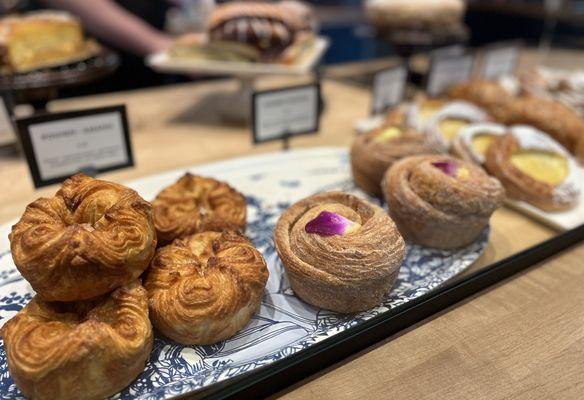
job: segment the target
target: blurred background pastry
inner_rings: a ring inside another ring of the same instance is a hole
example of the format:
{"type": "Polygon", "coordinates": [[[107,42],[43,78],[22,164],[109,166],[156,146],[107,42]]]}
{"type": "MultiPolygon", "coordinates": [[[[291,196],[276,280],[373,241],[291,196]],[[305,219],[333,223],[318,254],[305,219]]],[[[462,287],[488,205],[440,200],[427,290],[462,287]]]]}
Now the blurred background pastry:
{"type": "Polygon", "coordinates": [[[507,90],[497,82],[482,80],[470,80],[453,86],[448,93],[449,97],[453,99],[466,101],[472,103],[486,111],[495,121],[503,124],[507,124],[511,123],[515,109],[514,94],[507,90]]]}
{"type": "Polygon", "coordinates": [[[174,241],[173,243],[158,250],[145,279],[144,284],[148,292],[151,315],[154,326],[166,336],[182,344],[212,344],[228,338],[244,327],[259,308],[268,276],[268,270],[263,257],[250,241],[237,232],[224,231],[222,232],[205,232],[174,241]]]}
{"type": "Polygon", "coordinates": [[[545,211],[560,211],[573,208],[578,203],[582,182],[576,171],[576,161],[560,144],[544,133],[527,126],[513,126],[506,135],[497,137],[489,146],[486,158],[486,167],[489,173],[497,177],[505,187],[509,198],[525,201],[545,211]]]}
{"type": "Polygon", "coordinates": [[[503,188],[497,179],[490,177],[479,167],[474,164],[445,155],[421,155],[405,158],[397,162],[387,171],[382,184],[385,198],[388,204],[389,212],[404,237],[415,243],[430,247],[448,249],[464,246],[474,241],[488,224],[492,213],[503,204],[504,192],[503,188]]]}
{"type": "Polygon", "coordinates": [[[395,225],[382,208],[352,195],[340,192],[329,192],[314,195],[295,203],[282,214],[274,230],[274,241],[294,293],[304,301],[314,306],[342,313],[349,313],[366,310],[378,305],[389,291],[395,280],[405,255],[405,244],[395,225]]]}
{"type": "Polygon", "coordinates": [[[503,125],[485,122],[486,123],[479,123],[471,124],[461,129],[457,137],[453,139],[450,150],[453,155],[466,161],[472,162],[478,165],[483,165],[485,162],[486,153],[493,140],[498,136],[504,135],[508,129],[503,125]]]}

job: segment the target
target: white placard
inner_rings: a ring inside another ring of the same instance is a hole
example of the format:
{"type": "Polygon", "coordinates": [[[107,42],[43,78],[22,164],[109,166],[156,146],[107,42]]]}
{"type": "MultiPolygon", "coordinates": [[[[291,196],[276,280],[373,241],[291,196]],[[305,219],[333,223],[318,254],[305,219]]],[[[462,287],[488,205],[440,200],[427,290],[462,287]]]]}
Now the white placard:
{"type": "Polygon", "coordinates": [[[468,80],[471,76],[473,72],[474,62],[474,55],[469,53],[457,56],[452,56],[436,57],[432,59],[431,67],[428,75],[427,86],[427,91],[430,96],[436,96],[441,94],[451,86],[460,82],[468,80]]]}
{"type": "Polygon", "coordinates": [[[319,121],[319,84],[311,85],[254,93],[253,102],[253,127],[254,139],[255,143],[284,138],[290,136],[318,131],[319,121]]]}
{"type": "Polygon", "coordinates": [[[402,65],[377,72],[374,76],[373,83],[373,103],[372,110],[375,115],[383,112],[389,108],[394,106],[401,102],[404,95],[407,77],[407,70],[402,65]]]}
{"type": "Polygon", "coordinates": [[[519,47],[516,45],[510,45],[506,46],[501,46],[485,49],[483,53],[481,69],[480,75],[487,79],[496,79],[504,76],[513,75],[518,61],[519,51],[519,47]]]}
{"type": "Polygon", "coordinates": [[[16,142],[16,136],[14,130],[14,128],[5,104],[4,99],[0,97],[0,146],[10,144],[16,142]]]}
{"type": "Polygon", "coordinates": [[[38,123],[29,125],[28,129],[35,159],[41,180],[49,180],[73,174],[84,168],[104,169],[112,166],[129,164],[130,160],[126,144],[124,127],[120,111],[99,114],[38,123]]]}

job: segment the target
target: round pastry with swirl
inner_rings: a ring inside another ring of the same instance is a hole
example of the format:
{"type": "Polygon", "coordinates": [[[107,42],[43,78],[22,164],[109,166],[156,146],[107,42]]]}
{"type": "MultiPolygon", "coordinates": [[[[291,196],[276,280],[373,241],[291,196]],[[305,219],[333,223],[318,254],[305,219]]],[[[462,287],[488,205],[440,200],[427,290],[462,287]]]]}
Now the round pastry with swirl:
{"type": "Polygon", "coordinates": [[[382,185],[390,214],[405,238],[415,243],[430,247],[446,249],[461,247],[473,242],[487,225],[491,215],[502,203],[504,195],[503,187],[495,178],[491,178],[479,167],[471,163],[456,159],[446,155],[424,155],[405,158],[397,162],[387,171],[382,185]]]}
{"type": "Polygon", "coordinates": [[[339,192],[330,192],[313,195],[298,202],[284,212],[275,227],[274,236],[276,248],[286,270],[287,275],[293,290],[301,299],[312,305],[337,312],[348,313],[366,310],[378,305],[389,291],[396,279],[405,254],[405,244],[395,225],[389,216],[379,207],[350,194],[339,192]]]}
{"type": "Polygon", "coordinates": [[[407,156],[434,152],[431,146],[426,143],[425,137],[413,129],[402,125],[387,125],[356,137],[351,148],[350,156],[352,173],[355,183],[366,192],[376,195],[381,195],[381,181],[386,170],[396,161],[407,156]]]}
{"type": "Polygon", "coordinates": [[[185,237],[203,231],[220,231],[227,229],[245,231],[246,225],[246,201],[244,196],[226,183],[210,178],[203,177],[186,173],[178,181],[162,190],[156,197],[152,203],[154,221],[160,245],[168,244],[177,238],[185,237]]]}
{"type": "Polygon", "coordinates": [[[471,80],[461,83],[451,88],[448,94],[450,98],[469,102],[474,104],[482,109],[496,121],[502,124],[510,124],[517,112],[515,98],[513,94],[500,84],[496,82],[485,80],[471,80]]]}
{"type": "Polygon", "coordinates": [[[12,254],[15,264],[22,275],[32,286],[39,296],[48,301],[71,301],[88,299],[104,294],[139,277],[146,268],[154,254],[157,242],[151,211],[151,205],[140,197],[135,191],[121,185],[78,174],[65,181],[53,198],[41,198],[28,205],[19,222],[13,226],[9,236],[12,254]]]}
{"type": "Polygon", "coordinates": [[[576,171],[576,161],[562,146],[544,133],[528,126],[513,126],[506,135],[497,137],[489,147],[486,157],[486,169],[503,183],[509,197],[527,202],[545,211],[560,211],[570,209],[577,205],[581,188],[581,180],[576,171]]]}
{"type": "Polygon", "coordinates": [[[3,326],[2,331],[9,369],[13,380],[27,398],[60,400],[99,399],[115,394],[131,383],[143,370],[153,345],[152,327],[148,315],[148,305],[146,292],[139,282],[135,280],[109,294],[94,299],[75,302],[47,302],[36,296],[14,317],[3,326]]]}
{"type": "Polygon", "coordinates": [[[149,297],[151,318],[155,327],[168,337],[182,344],[212,344],[230,337],[245,326],[258,309],[269,274],[265,261],[259,251],[242,235],[233,231],[199,233],[186,238],[175,240],[172,244],[158,249],[144,282],[149,297]]]}

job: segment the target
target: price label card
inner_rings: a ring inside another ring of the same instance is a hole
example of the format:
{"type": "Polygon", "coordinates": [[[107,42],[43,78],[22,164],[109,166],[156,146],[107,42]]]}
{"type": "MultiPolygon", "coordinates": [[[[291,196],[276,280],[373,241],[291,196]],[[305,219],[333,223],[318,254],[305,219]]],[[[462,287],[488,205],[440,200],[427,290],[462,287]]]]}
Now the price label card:
{"type": "Polygon", "coordinates": [[[461,55],[433,57],[427,79],[426,88],[427,93],[431,96],[437,96],[441,94],[451,86],[469,79],[473,73],[475,56],[471,53],[466,53],[461,55]]]}
{"type": "Polygon", "coordinates": [[[464,54],[466,50],[464,46],[460,44],[456,44],[454,45],[444,46],[430,51],[430,57],[451,56],[459,56],[464,54]]]}
{"type": "Polygon", "coordinates": [[[283,139],[302,134],[315,133],[319,130],[320,104],[320,84],[312,84],[258,92],[254,92],[252,99],[252,130],[254,143],[283,139]]]}
{"type": "Polygon", "coordinates": [[[504,44],[491,46],[483,49],[482,62],[480,73],[481,76],[487,79],[496,79],[503,76],[513,75],[515,71],[518,62],[520,45],[516,43],[504,44]]]}
{"type": "Polygon", "coordinates": [[[407,79],[407,69],[402,65],[378,71],[374,76],[373,83],[373,95],[372,114],[379,114],[384,112],[388,109],[400,103],[404,96],[407,79]]]}
{"type": "Polygon", "coordinates": [[[4,99],[0,96],[0,146],[7,145],[16,142],[16,137],[11,119],[8,112],[4,99]]]}
{"type": "Polygon", "coordinates": [[[46,114],[18,120],[17,125],[29,167],[35,186],[39,187],[59,182],[80,171],[104,172],[134,165],[125,106],[114,106],[80,111],[46,114]]]}

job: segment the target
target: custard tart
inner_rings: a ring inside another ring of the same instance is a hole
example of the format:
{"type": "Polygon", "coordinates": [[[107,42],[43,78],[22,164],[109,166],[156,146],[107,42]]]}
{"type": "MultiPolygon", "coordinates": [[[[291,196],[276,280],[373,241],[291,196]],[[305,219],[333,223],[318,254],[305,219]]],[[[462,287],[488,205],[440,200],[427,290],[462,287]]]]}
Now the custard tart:
{"type": "Polygon", "coordinates": [[[444,98],[432,98],[424,96],[419,96],[409,105],[406,115],[406,124],[420,132],[424,131],[427,124],[448,102],[448,99],[444,98]]]}
{"type": "Polygon", "coordinates": [[[328,192],[314,195],[297,202],[284,212],[277,223],[274,233],[275,245],[295,294],[306,302],[317,307],[343,313],[350,313],[366,310],[378,305],[394,283],[405,255],[405,244],[394,223],[382,208],[349,194],[338,192],[328,192]]]}
{"type": "Polygon", "coordinates": [[[506,135],[496,138],[489,147],[486,158],[486,167],[488,171],[502,182],[510,198],[525,201],[545,211],[561,211],[573,208],[577,205],[581,188],[581,183],[576,169],[577,165],[573,157],[558,143],[550,137],[534,128],[526,126],[514,126],[506,135]]]}
{"type": "Polygon", "coordinates": [[[472,124],[462,129],[457,137],[453,141],[451,145],[451,153],[456,156],[465,160],[482,166],[485,162],[486,153],[490,145],[496,137],[504,135],[507,131],[507,127],[499,124],[491,123],[479,123],[472,124]]]}
{"type": "Polygon", "coordinates": [[[493,212],[501,206],[504,196],[504,190],[498,180],[487,175],[484,170],[474,164],[445,155],[422,155],[405,158],[397,162],[387,171],[382,184],[390,215],[397,225],[401,233],[406,239],[418,244],[430,247],[448,249],[465,246],[476,240],[488,223],[493,212]]]}

